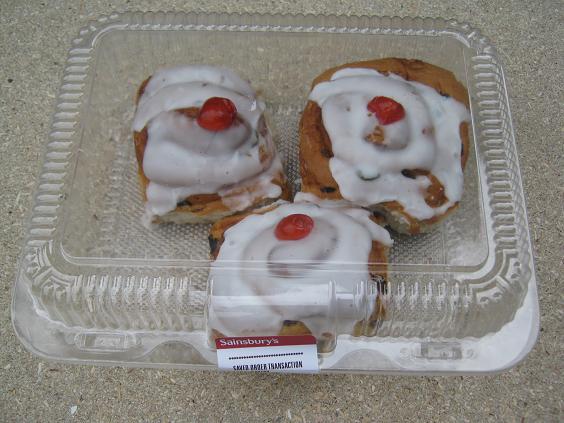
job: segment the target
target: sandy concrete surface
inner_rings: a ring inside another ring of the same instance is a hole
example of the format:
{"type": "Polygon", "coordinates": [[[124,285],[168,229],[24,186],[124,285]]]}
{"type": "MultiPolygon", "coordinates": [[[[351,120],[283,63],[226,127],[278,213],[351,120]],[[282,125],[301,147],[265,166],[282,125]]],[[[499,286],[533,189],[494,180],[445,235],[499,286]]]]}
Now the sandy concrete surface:
{"type": "Polygon", "coordinates": [[[286,421],[564,421],[562,372],[563,308],[562,287],[557,285],[563,266],[563,167],[562,75],[563,3],[559,1],[411,0],[392,2],[361,0],[327,2],[278,0],[246,1],[227,0],[187,1],[29,1],[1,0],[0,5],[0,219],[0,420],[5,421],[286,421]],[[45,141],[69,43],[86,20],[111,12],[132,9],[146,9],[271,12],[320,12],[329,13],[444,17],[465,21],[481,29],[498,47],[507,75],[536,260],[541,310],[541,334],[536,347],[524,362],[505,374],[483,377],[385,377],[338,375],[316,376],[281,376],[262,374],[220,374],[212,372],[165,371],[62,365],[36,359],[15,339],[10,320],[11,287],[22,240],[22,215],[29,203],[30,189],[37,172],[41,146],[45,141]]]}

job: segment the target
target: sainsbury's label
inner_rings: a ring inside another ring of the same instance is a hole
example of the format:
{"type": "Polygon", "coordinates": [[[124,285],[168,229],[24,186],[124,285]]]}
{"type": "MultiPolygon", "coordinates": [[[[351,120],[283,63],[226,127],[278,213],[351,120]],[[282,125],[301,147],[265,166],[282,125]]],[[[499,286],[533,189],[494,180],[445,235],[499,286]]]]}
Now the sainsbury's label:
{"type": "Polygon", "coordinates": [[[296,336],[235,337],[223,338],[216,339],[218,365],[219,369],[234,371],[253,371],[299,373],[312,373],[319,372],[316,339],[311,335],[298,335],[296,336]]]}

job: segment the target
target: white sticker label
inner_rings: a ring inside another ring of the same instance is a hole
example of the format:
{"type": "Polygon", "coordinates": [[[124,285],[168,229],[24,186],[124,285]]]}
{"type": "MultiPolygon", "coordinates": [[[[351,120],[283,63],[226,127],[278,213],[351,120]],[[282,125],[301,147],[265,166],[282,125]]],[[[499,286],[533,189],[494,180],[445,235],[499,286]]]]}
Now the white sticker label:
{"type": "Polygon", "coordinates": [[[297,336],[241,337],[220,338],[216,340],[218,367],[224,370],[239,371],[285,372],[290,373],[314,373],[319,371],[316,340],[313,335],[299,335],[297,336]]]}

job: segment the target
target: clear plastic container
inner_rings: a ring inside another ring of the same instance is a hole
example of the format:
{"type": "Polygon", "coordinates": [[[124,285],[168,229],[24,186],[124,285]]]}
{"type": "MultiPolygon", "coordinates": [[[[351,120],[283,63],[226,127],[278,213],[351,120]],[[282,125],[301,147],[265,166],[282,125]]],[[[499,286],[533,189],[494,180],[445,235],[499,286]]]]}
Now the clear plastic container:
{"type": "Polygon", "coordinates": [[[216,356],[208,341],[205,303],[221,306],[208,279],[209,268],[208,225],[162,225],[149,231],[141,224],[142,204],[131,132],[134,94],[139,83],[159,67],[190,63],[223,64],[247,78],[263,93],[277,144],[294,190],[299,190],[297,146],[298,122],[312,79],[324,69],[346,62],[384,57],[417,58],[449,69],[468,88],[471,105],[471,154],[465,173],[465,192],[458,211],[431,233],[412,237],[397,236],[390,254],[389,283],[385,296],[386,314],[375,337],[353,337],[339,332],[341,324],[349,315],[362,316],[374,290],[363,280],[350,295],[337,295],[328,276],[325,302],[318,305],[336,339],[329,352],[319,356],[320,371],[407,373],[465,373],[502,371],[518,363],[533,347],[538,331],[538,302],[527,220],[503,70],[493,47],[480,33],[463,24],[445,20],[326,16],[187,14],[183,13],[123,13],[100,19],[87,25],[72,42],[31,212],[14,292],[12,313],[15,330],[26,347],[41,357],[72,362],[157,367],[216,368],[216,356]]]}

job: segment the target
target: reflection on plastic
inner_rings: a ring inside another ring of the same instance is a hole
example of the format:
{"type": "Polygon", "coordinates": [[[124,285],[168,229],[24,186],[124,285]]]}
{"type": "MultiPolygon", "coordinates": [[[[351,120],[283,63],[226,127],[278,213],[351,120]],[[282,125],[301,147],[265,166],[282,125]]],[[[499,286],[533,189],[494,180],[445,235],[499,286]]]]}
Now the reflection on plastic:
{"type": "Polygon", "coordinates": [[[75,344],[79,349],[91,351],[123,351],[140,345],[139,340],[134,335],[112,333],[96,332],[91,333],[80,333],[75,336],[75,344]]]}
{"type": "Polygon", "coordinates": [[[462,359],[462,349],[460,344],[456,343],[446,343],[430,342],[421,343],[421,358],[431,359],[450,360],[457,360],[462,359]]]}
{"type": "Polygon", "coordinates": [[[214,339],[226,337],[293,335],[312,335],[316,338],[319,352],[329,352],[335,349],[338,334],[367,335],[375,334],[381,317],[378,308],[382,305],[378,300],[379,290],[377,281],[359,281],[353,284],[354,274],[349,275],[348,287],[352,285],[353,290],[348,290],[342,285],[333,281],[321,282],[315,279],[299,280],[288,279],[288,285],[283,287],[265,285],[261,291],[240,293],[229,290],[226,286],[229,282],[228,273],[209,282],[209,292],[206,310],[206,318],[210,346],[214,346],[214,339]]]}

